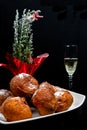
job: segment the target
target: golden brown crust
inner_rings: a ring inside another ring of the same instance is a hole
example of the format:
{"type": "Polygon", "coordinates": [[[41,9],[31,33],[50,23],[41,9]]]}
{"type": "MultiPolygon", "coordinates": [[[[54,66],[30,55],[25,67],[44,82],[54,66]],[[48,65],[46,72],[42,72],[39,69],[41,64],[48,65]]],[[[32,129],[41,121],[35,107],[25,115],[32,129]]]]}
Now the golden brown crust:
{"type": "Polygon", "coordinates": [[[1,109],[2,114],[4,115],[7,121],[14,121],[30,118],[32,118],[32,112],[29,106],[30,105],[27,105],[25,98],[21,97],[10,97],[6,99],[3,103],[1,109]]]}
{"type": "Polygon", "coordinates": [[[55,93],[54,94],[57,100],[57,108],[56,112],[58,112],[66,110],[72,105],[73,101],[73,97],[71,93],[67,90],[61,89],[63,88],[55,87],[55,93]]]}
{"type": "Polygon", "coordinates": [[[54,91],[50,84],[49,83],[45,82],[44,82],[40,84],[40,88],[37,90],[36,91],[32,97],[32,101],[34,105],[37,109],[40,115],[45,115],[50,114],[55,112],[57,104],[57,101],[54,95],[54,91]],[[47,85],[47,83],[48,84],[48,88],[47,85]],[[43,86],[44,83],[44,88],[43,86]],[[45,86],[46,84],[46,88],[45,86]]]}
{"type": "Polygon", "coordinates": [[[49,89],[54,92],[55,92],[54,87],[53,85],[46,81],[45,81],[41,83],[40,82],[39,88],[43,88],[44,87],[49,89]]]}
{"type": "Polygon", "coordinates": [[[38,81],[32,76],[28,74],[24,73],[20,73],[22,74],[19,74],[13,77],[10,82],[10,88],[12,92],[14,95],[14,96],[18,96],[25,97],[30,96],[38,89],[39,85],[38,81]]]}
{"type": "Polygon", "coordinates": [[[0,89],[0,106],[1,106],[3,102],[4,102],[6,98],[12,95],[11,91],[6,89],[0,89]]]}
{"type": "Polygon", "coordinates": [[[32,112],[30,106],[30,104],[32,104],[34,108],[35,106],[40,115],[44,115],[51,114],[55,112],[60,112],[66,110],[72,105],[73,101],[73,97],[70,91],[64,89],[58,86],[55,86],[47,82],[48,81],[42,82],[40,85],[38,82],[34,77],[30,75],[25,73],[21,73],[13,77],[10,82],[10,91],[4,89],[0,90],[1,93],[0,98],[0,104],[1,102],[0,110],[3,114],[6,117],[7,121],[14,121],[23,119],[32,118],[32,112]],[[2,93],[3,91],[3,95],[2,93]],[[30,102],[27,102],[28,101],[30,102]]]}
{"type": "Polygon", "coordinates": [[[39,87],[39,88],[34,94],[32,98],[32,101],[34,105],[37,109],[39,111],[40,115],[44,115],[49,114],[55,112],[60,112],[66,110],[72,105],[73,101],[73,97],[71,93],[69,91],[62,88],[58,86],[55,86],[47,82],[42,82],[39,87]],[[55,99],[56,97],[56,101],[55,99]]]}

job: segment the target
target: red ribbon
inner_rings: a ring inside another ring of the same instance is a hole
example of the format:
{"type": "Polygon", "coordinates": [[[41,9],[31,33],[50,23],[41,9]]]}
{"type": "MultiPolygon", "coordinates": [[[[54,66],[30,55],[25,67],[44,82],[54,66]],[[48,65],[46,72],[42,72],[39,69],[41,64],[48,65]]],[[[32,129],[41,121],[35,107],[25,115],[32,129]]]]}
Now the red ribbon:
{"type": "Polygon", "coordinates": [[[38,57],[33,58],[33,62],[30,64],[23,62],[16,58],[11,55],[12,54],[7,53],[6,55],[6,59],[8,63],[9,64],[0,63],[0,67],[4,67],[8,69],[13,75],[17,75],[17,74],[21,73],[25,72],[23,73],[28,73],[32,75],[35,73],[35,72],[44,61],[49,55],[50,54],[46,53],[36,56],[38,57]]]}

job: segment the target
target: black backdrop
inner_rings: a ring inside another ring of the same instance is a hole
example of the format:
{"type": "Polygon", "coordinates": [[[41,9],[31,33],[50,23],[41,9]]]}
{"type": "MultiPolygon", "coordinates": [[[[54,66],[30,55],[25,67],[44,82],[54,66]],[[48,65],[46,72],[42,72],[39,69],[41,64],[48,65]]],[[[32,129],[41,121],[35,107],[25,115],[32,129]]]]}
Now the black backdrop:
{"type": "MultiPolygon", "coordinates": [[[[45,16],[44,17],[44,18],[39,20],[39,21],[33,23],[33,29],[34,37],[33,41],[34,47],[34,56],[47,52],[49,53],[49,56],[36,72],[34,75],[38,80],[39,82],[46,81],[47,81],[55,85],[58,85],[65,88],[68,88],[68,78],[66,73],[65,70],[63,62],[64,44],[69,43],[73,43],[78,45],[79,49],[79,56],[78,66],[73,78],[74,84],[73,90],[77,92],[79,92],[83,94],[87,94],[87,83],[86,79],[87,67],[87,1],[85,0],[5,0],[1,0],[0,3],[0,62],[6,62],[5,57],[5,55],[7,51],[12,52],[13,34],[13,21],[15,16],[15,12],[17,8],[21,14],[24,8],[35,10],[40,9],[41,11],[41,15],[45,16]]],[[[12,76],[10,72],[7,70],[1,67],[0,70],[0,88],[7,87],[12,76]]]]}

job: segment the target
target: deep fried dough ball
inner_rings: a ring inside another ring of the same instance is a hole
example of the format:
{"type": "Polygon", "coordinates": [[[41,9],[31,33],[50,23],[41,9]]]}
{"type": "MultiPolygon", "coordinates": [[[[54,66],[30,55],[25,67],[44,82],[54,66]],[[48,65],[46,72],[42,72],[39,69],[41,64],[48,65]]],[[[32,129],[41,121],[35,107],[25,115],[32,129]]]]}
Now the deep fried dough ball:
{"type": "Polygon", "coordinates": [[[50,89],[51,89],[51,91],[55,92],[54,86],[48,82],[46,81],[42,82],[39,86],[39,88],[43,88],[44,87],[50,89]]]}
{"type": "Polygon", "coordinates": [[[33,104],[37,109],[40,115],[45,115],[49,114],[54,113],[57,107],[57,100],[55,96],[54,95],[54,90],[49,83],[45,82],[43,82],[42,84],[41,82],[39,89],[35,91],[35,92],[32,97],[32,102],[33,104]]]}
{"type": "Polygon", "coordinates": [[[57,108],[56,112],[60,112],[66,110],[72,105],[73,101],[73,97],[71,93],[67,90],[65,90],[59,87],[55,86],[54,89],[55,89],[55,93],[54,94],[57,100],[57,108]]]}
{"type": "Polygon", "coordinates": [[[3,102],[4,102],[6,98],[12,95],[11,91],[6,89],[0,89],[0,106],[1,106],[3,102]]]}
{"type": "Polygon", "coordinates": [[[31,97],[34,92],[38,89],[39,85],[38,81],[31,75],[29,74],[23,73],[19,73],[21,74],[18,74],[11,79],[10,84],[10,88],[12,92],[14,95],[14,96],[29,97],[30,96],[31,97]]]}
{"type": "Polygon", "coordinates": [[[3,103],[1,109],[2,114],[4,115],[7,121],[15,121],[25,119],[33,117],[32,116],[32,112],[24,97],[10,97],[6,99],[3,103]]]}

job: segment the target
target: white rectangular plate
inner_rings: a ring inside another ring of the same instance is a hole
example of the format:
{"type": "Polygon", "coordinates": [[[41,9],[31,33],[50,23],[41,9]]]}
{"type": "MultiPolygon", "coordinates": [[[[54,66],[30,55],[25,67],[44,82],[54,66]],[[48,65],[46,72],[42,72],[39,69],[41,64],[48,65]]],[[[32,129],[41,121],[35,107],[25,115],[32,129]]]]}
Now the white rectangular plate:
{"type": "Polygon", "coordinates": [[[68,112],[78,108],[84,103],[86,96],[82,94],[77,93],[72,91],[70,91],[72,95],[74,100],[71,106],[68,110],[64,111],[51,114],[43,116],[41,116],[39,115],[35,108],[31,108],[33,113],[33,117],[31,118],[22,120],[9,122],[2,120],[0,116],[0,123],[2,124],[6,124],[4,125],[9,124],[21,123],[35,120],[49,117],[57,115],[62,114],[66,112],[68,112]]]}

